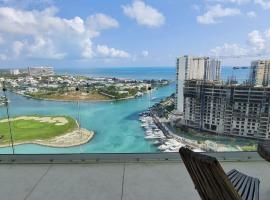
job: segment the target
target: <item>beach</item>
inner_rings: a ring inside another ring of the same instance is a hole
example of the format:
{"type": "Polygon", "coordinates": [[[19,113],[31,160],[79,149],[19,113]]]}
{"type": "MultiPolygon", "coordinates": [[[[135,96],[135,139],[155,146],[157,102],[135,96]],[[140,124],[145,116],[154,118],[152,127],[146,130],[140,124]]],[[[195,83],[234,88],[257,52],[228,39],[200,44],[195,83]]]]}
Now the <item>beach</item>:
{"type": "MultiPolygon", "coordinates": [[[[42,146],[51,147],[62,148],[73,147],[85,144],[89,142],[94,137],[94,133],[93,131],[89,131],[85,129],[81,128],[82,129],[77,129],[69,133],[63,134],[65,135],[58,136],[48,140],[37,140],[31,141],[17,142],[15,141],[13,145],[33,144],[42,145],[42,146]]],[[[6,147],[11,146],[11,142],[10,144],[0,144],[0,147],[6,147]]]]}

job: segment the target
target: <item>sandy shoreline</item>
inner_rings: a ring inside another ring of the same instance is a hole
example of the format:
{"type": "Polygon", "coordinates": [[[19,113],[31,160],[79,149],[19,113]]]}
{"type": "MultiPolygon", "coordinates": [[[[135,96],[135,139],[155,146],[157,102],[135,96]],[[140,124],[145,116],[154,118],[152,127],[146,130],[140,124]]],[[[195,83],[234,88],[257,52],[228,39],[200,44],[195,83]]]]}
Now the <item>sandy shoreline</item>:
{"type": "MultiPolygon", "coordinates": [[[[93,137],[94,136],[94,132],[93,131],[89,131],[85,129],[81,128],[77,128],[77,129],[63,135],[54,137],[50,139],[44,140],[25,141],[21,142],[14,142],[14,145],[31,144],[36,144],[44,146],[51,147],[62,148],[73,147],[85,144],[89,142],[93,137]]],[[[0,144],[0,148],[4,147],[8,147],[12,145],[10,144],[0,144]]]]}

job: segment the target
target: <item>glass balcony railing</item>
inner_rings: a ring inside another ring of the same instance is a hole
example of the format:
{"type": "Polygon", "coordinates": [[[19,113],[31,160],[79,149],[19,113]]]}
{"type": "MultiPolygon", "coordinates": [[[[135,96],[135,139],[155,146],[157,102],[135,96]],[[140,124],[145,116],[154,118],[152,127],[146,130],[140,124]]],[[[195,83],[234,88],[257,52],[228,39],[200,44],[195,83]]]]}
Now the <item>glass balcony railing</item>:
{"type": "Polygon", "coordinates": [[[270,141],[270,39],[269,18],[270,0],[206,0],[200,1],[180,0],[131,0],[127,1],[85,0],[74,1],[40,0],[0,0],[0,186],[1,199],[92,199],[96,200],[107,199],[155,199],[198,199],[203,192],[195,192],[201,187],[212,200],[216,194],[221,198],[245,196],[249,199],[254,198],[270,199],[269,183],[270,141]]]}

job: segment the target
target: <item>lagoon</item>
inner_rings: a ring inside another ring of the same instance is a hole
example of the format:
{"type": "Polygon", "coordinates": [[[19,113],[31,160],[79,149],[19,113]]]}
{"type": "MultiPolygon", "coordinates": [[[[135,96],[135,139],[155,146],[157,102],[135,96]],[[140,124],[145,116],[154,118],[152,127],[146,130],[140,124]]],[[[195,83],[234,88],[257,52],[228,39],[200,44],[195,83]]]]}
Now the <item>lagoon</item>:
{"type": "MultiPolygon", "coordinates": [[[[11,117],[21,115],[31,115],[35,114],[48,115],[69,115],[80,121],[82,127],[91,130],[95,131],[95,137],[88,143],[78,147],[62,148],[54,148],[31,144],[15,146],[15,153],[22,154],[67,153],[137,153],[158,152],[157,148],[144,139],[144,130],[142,129],[138,120],[139,116],[139,113],[145,111],[149,105],[149,95],[147,94],[141,97],[134,99],[120,101],[106,102],[82,102],[78,104],[75,102],[60,102],[40,100],[36,100],[17,95],[18,94],[8,93],[8,97],[10,100],[9,108],[11,117]]],[[[171,85],[157,89],[152,92],[150,104],[151,105],[172,94],[175,90],[175,85],[171,83],[171,85]]],[[[5,148],[0,148],[0,153],[12,153],[11,147],[7,147],[5,148]]],[[[0,111],[1,118],[6,117],[5,108],[1,106],[0,111]]]]}
{"type": "MultiPolygon", "coordinates": [[[[39,100],[30,99],[9,92],[7,97],[11,100],[10,105],[10,112],[11,116],[40,114],[45,115],[68,115],[80,121],[82,127],[91,130],[95,131],[95,137],[88,143],[79,147],[59,148],[55,148],[29,144],[15,146],[15,153],[20,154],[39,154],[62,153],[144,153],[157,152],[158,150],[151,142],[144,139],[144,130],[142,129],[138,120],[140,112],[144,111],[151,105],[158,102],[163,98],[168,96],[175,92],[175,84],[154,90],[149,104],[149,94],[135,99],[111,102],[81,102],[78,107],[77,102],[62,102],[39,100]]],[[[84,68],[80,69],[57,69],[58,74],[66,74],[78,75],[119,77],[137,79],[175,79],[175,67],[130,67],[128,68],[96,68],[88,69],[84,68]]],[[[210,135],[202,139],[218,141],[224,144],[245,143],[242,138],[241,140],[210,135]]],[[[233,73],[232,67],[226,67],[222,69],[222,79],[225,80],[233,73]]],[[[237,70],[234,74],[240,81],[248,76],[237,70]]],[[[0,148],[0,154],[13,153],[10,146],[5,148],[0,148]]],[[[185,133],[184,137],[200,140],[202,136],[194,135],[189,133],[185,133]]],[[[0,107],[0,118],[6,118],[6,111],[4,107],[0,107]]]]}

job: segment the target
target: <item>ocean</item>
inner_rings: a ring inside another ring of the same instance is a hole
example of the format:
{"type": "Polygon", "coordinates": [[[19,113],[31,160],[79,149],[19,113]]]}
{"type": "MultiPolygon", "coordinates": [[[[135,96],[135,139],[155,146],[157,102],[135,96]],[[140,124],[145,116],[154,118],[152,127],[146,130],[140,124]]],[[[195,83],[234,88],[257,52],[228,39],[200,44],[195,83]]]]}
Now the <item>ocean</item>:
{"type": "Polygon", "coordinates": [[[169,67],[111,67],[89,68],[62,68],[56,69],[56,73],[59,74],[79,75],[83,75],[93,77],[114,77],[121,78],[136,79],[140,80],[147,79],[162,79],[175,80],[176,75],[176,71],[175,67],[171,67],[167,66],[169,67]]]}
{"type": "MultiPolygon", "coordinates": [[[[145,79],[161,79],[176,80],[176,67],[170,66],[165,66],[163,67],[111,67],[89,68],[60,68],[56,69],[56,73],[58,74],[79,75],[83,75],[93,77],[110,77],[125,78],[142,80],[145,79]]],[[[222,80],[227,81],[228,77],[235,76],[238,81],[242,82],[248,79],[249,75],[249,69],[233,70],[233,67],[227,66],[226,67],[222,67],[221,72],[221,76],[222,80]]]]}

